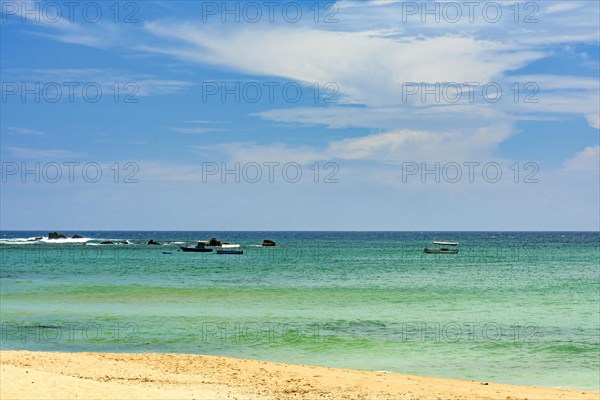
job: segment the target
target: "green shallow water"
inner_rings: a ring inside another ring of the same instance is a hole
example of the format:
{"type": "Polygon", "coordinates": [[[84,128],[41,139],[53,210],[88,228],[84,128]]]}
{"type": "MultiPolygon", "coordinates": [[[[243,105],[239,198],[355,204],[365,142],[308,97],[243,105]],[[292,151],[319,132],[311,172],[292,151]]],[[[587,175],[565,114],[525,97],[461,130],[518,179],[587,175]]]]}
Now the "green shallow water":
{"type": "Polygon", "coordinates": [[[502,233],[294,232],[219,232],[218,237],[248,246],[266,238],[277,240],[277,248],[246,247],[242,257],[177,252],[180,242],[210,238],[213,232],[87,232],[88,244],[16,243],[10,239],[38,236],[38,232],[2,232],[0,283],[2,348],[63,351],[162,352],[202,353],[288,362],[524,384],[599,390],[600,352],[600,258],[598,233],[502,233]],[[459,255],[424,255],[421,250],[433,237],[461,241],[459,255]],[[131,245],[113,246],[93,245],[104,239],[130,240],[131,245]],[[143,244],[151,238],[167,244],[156,247],[143,244]]]}

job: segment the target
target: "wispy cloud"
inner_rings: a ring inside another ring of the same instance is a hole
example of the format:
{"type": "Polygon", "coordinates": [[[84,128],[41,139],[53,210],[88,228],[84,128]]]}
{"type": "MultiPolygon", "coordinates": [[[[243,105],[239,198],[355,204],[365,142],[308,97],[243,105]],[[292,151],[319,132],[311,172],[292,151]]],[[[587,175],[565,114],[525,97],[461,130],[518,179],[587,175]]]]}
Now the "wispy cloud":
{"type": "Polygon", "coordinates": [[[194,128],[171,127],[170,130],[178,133],[189,134],[202,134],[206,133],[219,131],[223,131],[224,129],[215,128],[193,127],[194,128]]]}
{"type": "Polygon", "coordinates": [[[21,84],[24,82],[43,85],[51,83],[63,87],[65,92],[70,89],[74,95],[81,95],[83,86],[90,84],[100,85],[102,89],[111,94],[118,93],[122,96],[148,96],[178,93],[194,85],[191,81],[162,79],[150,74],[138,74],[116,69],[109,69],[87,68],[82,69],[68,68],[59,68],[57,69],[3,69],[3,82],[9,82],[13,81],[21,84]],[[115,85],[119,86],[118,91],[115,85]]]}
{"type": "MultiPolygon", "coordinates": [[[[25,0],[15,3],[17,7],[2,7],[2,11],[10,11],[12,12],[3,14],[3,19],[8,21],[12,18],[16,18],[22,21],[27,21],[29,30],[28,33],[49,38],[55,40],[66,43],[75,44],[98,48],[105,48],[117,42],[122,37],[120,24],[111,24],[109,19],[100,20],[95,23],[86,22],[84,23],[79,23],[74,20],[69,20],[61,11],[62,5],[56,4],[55,7],[47,7],[43,2],[32,0],[25,0]]],[[[67,7],[62,10],[68,15],[67,13],[67,7]]]]}
{"type": "Polygon", "coordinates": [[[189,24],[170,25],[166,23],[154,22],[145,24],[146,29],[158,37],[179,41],[179,45],[156,47],[150,50],[197,62],[227,66],[247,73],[288,78],[311,84],[333,82],[337,83],[350,102],[359,102],[376,105],[398,102],[403,82],[488,82],[501,76],[505,71],[516,69],[542,57],[544,52],[516,50],[498,42],[483,41],[467,36],[447,36],[427,38],[407,37],[400,41],[392,38],[378,36],[370,32],[334,32],[311,29],[296,29],[285,27],[266,29],[239,29],[223,33],[189,24]]]}
{"type": "Polygon", "coordinates": [[[581,2],[562,2],[558,1],[560,2],[555,2],[550,4],[546,6],[544,12],[547,14],[563,13],[583,8],[585,4],[581,2]]]}
{"type": "MultiPolygon", "coordinates": [[[[554,54],[549,45],[569,43],[589,43],[598,41],[598,25],[589,23],[589,7],[582,3],[567,7],[574,12],[568,18],[548,17],[533,24],[515,23],[508,7],[503,9],[510,15],[497,24],[475,22],[462,31],[451,24],[438,23],[430,32],[427,25],[414,19],[397,29],[399,6],[393,2],[342,3],[338,5],[344,13],[340,23],[333,26],[273,26],[269,27],[240,25],[226,31],[209,25],[200,25],[190,22],[177,24],[160,20],[145,23],[144,28],[159,40],[143,49],[194,63],[215,65],[258,76],[277,76],[306,84],[335,82],[340,88],[340,104],[363,104],[365,108],[342,109],[333,105],[326,107],[288,107],[256,113],[261,118],[274,121],[304,124],[324,124],[332,128],[349,127],[382,128],[414,127],[408,121],[428,116],[428,125],[435,128],[477,117],[482,128],[500,118],[511,121],[536,118],[548,120],[548,113],[579,114],[595,125],[599,101],[597,77],[538,75],[515,76],[510,73],[554,54]],[[405,99],[406,84],[421,83],[475,83],[474,90],[481,92],[483,85],[490,83],[499,85],[503,89],[502,102],[491,104],[478,95],[474,104],[468,104],[466,90],[458,103],[446,102],[435,104],[432,95],[423,102],[419,95],[405,99]],[[539,88],[539,103],[524,104],[522,100],[511,102],[514,82],[535,82],[539,88]],[[353,15],[380,22],[379,29],[356,22],[353,15]]],[[[552,14],[556,10],[541,4],[536,17],[546,12],[552,14]]]]}
{"type": "Polygon", "coordinates": [[[185,123],[192,124],[225,124],[230,122],[228,121],[216,121],[210,120],[187,120],[183,122],[185,123]]]}
{"type": "Polygon", "coordinates": [[[493,159],[493,149],[511,134],[511,125],[498,124],[494,127],[482,128],[466,131],[462,129],[435,131],[411,130],[405,129],[329,141],[322,146],[290,145],[282,143],[260,144],[248,142],[241,142],[191,147],[204,157],[210,155],[214,157],[217,155],[232,162],[288,162],[307,163],[323,160],[360,160],[382,165],[399,165],[405,162],[462,162],[482,158],[493,159]]]}
{"type": "Polygon", "coordinates": [[[41,136],[46,135],[46,133],[42,131],[32,129],[15,127],[8,127],[8,129],[9,133],[13,134],[31,136],[41,136]]]}
{"type": "Polygon", "coordinates": [[[24,159],[30,159],[34,160],[39,159],[46,159],[63,160],[68,159],[81,158],[85,156],[85,154],[75,152],[67,150],[59,149],[41,149],[26,147],[8,147],[7,149],[13,157],[24,159]]]}
{"type": "Polygon", "coordinates": [[[197,125],[190,127],[172,127],[168,128],[169,130],[180,133],[187,134],[202,134],[206,133],[213,132],[225,131],[226,129],[216,127],[212,126],[204,126],[207,125],[222,125],[228,122],[220,121],[198,120],[188,120],[183,122],[190,125],[197,125]],[[203,126],[196,126],[198,125],[205,125],[203,126]]]}

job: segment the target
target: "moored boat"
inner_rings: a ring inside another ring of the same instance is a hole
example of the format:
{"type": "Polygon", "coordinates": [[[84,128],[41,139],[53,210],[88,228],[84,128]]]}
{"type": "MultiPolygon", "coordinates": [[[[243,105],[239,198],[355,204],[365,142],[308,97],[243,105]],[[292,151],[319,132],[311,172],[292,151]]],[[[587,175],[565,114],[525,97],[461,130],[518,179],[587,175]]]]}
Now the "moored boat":
{"type": "Polygon", "coordinates": [[[184,252],[212,252],[213,250],[212,248],[208,247],[207,246],[208,242],[204,241],[198,241],[195,247],[188,247],[180,246],[180,249],[184,252]]]}
{"type": "Polygon", "coordinates": [[[430,249],[432,248],[425,247],[423,251],[424,253],[431,254],[457,254],[459,250],[458,249],[438,248],[430,249]]]}
{"type": "Polygon", "coordinates": [[[450,246],[456,246],[460,243],[458,242],[453,242],[437,241],[433,241],[432,243],[437,245],[450,246]]]}
{"type": "Polygon", "coordinates": [[[230,254],[234,255],[243,254],[243,250],[239,244],[222,244],[220,248],[216,250],[217,254],[230,254]]]}
{"type": "MultiPolygon", "coordinates": [[[[423,250],[424,253],[429,254],[457,254],[459,250],[456,248],[443,247],[439,247],[433,248],[425,247],[423,250]]],[[[450,246],[455,247],[460,243],[456,242],[436,241],[431,242],[438,246],[450,246]]]]}

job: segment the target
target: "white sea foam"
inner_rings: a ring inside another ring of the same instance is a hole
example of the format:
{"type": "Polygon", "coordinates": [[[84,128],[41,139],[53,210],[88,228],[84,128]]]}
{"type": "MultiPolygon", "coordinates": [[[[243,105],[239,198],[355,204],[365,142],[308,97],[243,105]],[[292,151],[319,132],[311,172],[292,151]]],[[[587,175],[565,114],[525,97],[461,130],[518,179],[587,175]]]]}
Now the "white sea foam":
{"type": "Polygon", "coordinates": [[[72,244],[85,243],[89,241],[96,240],[92,238],[87,238],[73,239],[69,238],[53,239],[49,239],[46,237],[39,241],[46,243],[65,244],[72,244]]]}
{"type": "Polygon", "coordinates": [[[26,245],[40,243],[68,244],[78,244],[85,243],[96,239],[90,238],[86,238],[74,239],[70,238],[52,239],[47,238],[49,237],[44,237],[38,236],[40,237],[18,238],[4,239],[0,239],[0,244],[17,245],[26,245]]]}
{"type": "Polygon", "coordinates": [[[4,239],[0,239],[0,244],[23,245],[32,244],[38,243],[41,240],[37,240],[35,239],[37,238],[33,237],[31,238],[22,238],[4,239]]]}

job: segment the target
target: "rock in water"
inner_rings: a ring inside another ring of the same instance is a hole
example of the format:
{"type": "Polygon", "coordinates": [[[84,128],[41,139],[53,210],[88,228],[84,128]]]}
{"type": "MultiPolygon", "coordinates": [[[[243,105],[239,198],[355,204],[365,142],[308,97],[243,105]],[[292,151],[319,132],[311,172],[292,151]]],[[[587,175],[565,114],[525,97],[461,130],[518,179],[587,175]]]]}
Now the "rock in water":
{"type": "Polygon", "coordinates": [[[262,246],[268,247],[272,247],[277,245],[276,244],[274,241],[265,239],[264,241],[263,239],[262,246]]]}
{"type": "Polygon", "coordinates": [[[214,238],[211,238],[209,242],[209,246],[220,246],[222,245],[221,241],[220,241],[213,237],[214,238]]]}
{"type": "Polygon", "coordinates": [[[147,245],[159,245],[162,244],[153,240],[149,240],[147,243],[147,245]]]}
{"type": "Polygon", "coordinates": [[[51,232],[48,234],[48,238],[51,239],[66,239],[66,237],[63,233],[57,232],[51,232]]]}
{"type": "Polygon", "coordinates": [[[71,240],[72,239],[80,239],[84,238],[82,236],[75,234],[77,235],[72,236],[71,240]]]}

